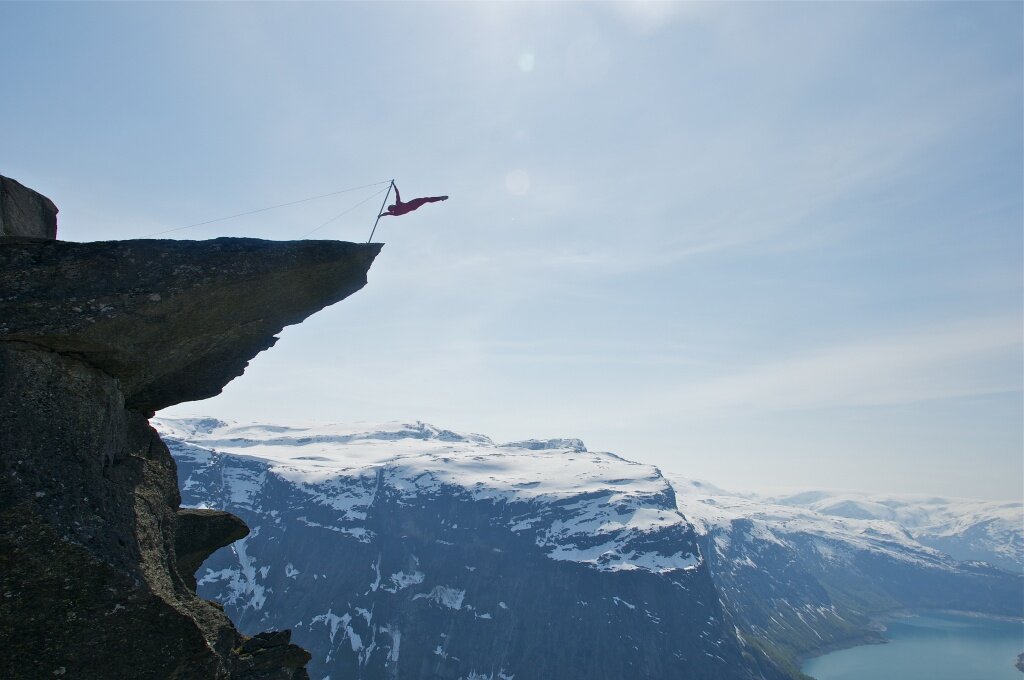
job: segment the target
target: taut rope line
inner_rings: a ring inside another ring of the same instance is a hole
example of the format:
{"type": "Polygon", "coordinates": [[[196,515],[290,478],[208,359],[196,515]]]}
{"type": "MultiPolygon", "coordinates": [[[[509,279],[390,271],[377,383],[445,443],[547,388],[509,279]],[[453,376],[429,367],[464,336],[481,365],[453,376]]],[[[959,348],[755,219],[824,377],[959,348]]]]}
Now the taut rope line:
{"type": "MultiPolygon", "coordinates": [[[[146,235],[141,238],[148,238],[155,236],[236,218],[287,206],[295,205],[310,201],[346,193],[387,183],[389,191],[394,180],[385,180],[368,184],[288,202],[265,207],[236,214],[204,221],[146,235]]],[[[326,223],[317,229],[328,224],[326,223]]],[[[371,197],[376,196],[378,192],[371,197]]]]}
{"type": "MultiPolygon", "coordinates": [[[[379,190],[338,214],[323,223],[309,232],[301,236],[303,239],[334,221],[358,207],[364,204],[381,193],[383,190],[379,190]]],[[[387,190],[390,191],[390,184],[387,190]]]]}

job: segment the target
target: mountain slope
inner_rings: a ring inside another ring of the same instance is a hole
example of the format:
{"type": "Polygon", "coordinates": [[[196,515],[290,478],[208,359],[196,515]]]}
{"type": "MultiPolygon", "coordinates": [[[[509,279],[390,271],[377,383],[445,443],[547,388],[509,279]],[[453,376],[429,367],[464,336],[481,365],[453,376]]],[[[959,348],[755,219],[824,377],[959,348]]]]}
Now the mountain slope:
{"type": "MultiPolygon", "coordinates": [[[[754,637],[769,641],[777,655],[793,660],[822,648],[845,645],[874,637],[869,617],[884,611],[902,608],[954,609],[1018,617],[1024,615],[1024,588],[1020,575],[1003,571],[988,564],[963,562],[916,539],[907,528],[892,520],[839,517],[804,507],[767,502],[761,498],[734,494],[691,480],[671,476],[679,509],[694,525],[717,587],[742,628],[754,637]]],[[[960,505],[970,518],[974,513],[969,503],[960,505]]]]}
{"type": "Polygon", "coordinates": [[[313,651],[312,677],[401,678],[708,678],[797,676],[798,657],[832,645],[850,644],[871,635],[870,615],[899,607],[936,607],[1019,615],[1022,579],[989,566],[963,563],[922,543],[893,521],[845,518],[731,493],[608,454],[590,452],[577,440],[526,441],[497,445],[485,436],[459,434],[420,423],[297,428],[263,425],[233,425],[212,420],[159,421],[177,461],[184,502],[231,510],[253,527],[251,536],[214,555],[199,572],[199,593],[220,600],[242,629],[293,627],[296,641],[313,651]]]}
{"type": "Polygon", "coordinates": [[[902,527],[920,543],[941,551],[960,561],[984,561],[1010,572],[1024,573],[1024,510],[1019,502],[940,498],[936,497],[824,492],[815,491],[764,499],[775,504],[806,508],[819,514],[854,519],[890,521],[902,527]]]}
{"type": "Polygon", "coordinates": [[[308,428],[232,425],[206,420],[160,422],[178,463],[183,497],[186,503],[231,509],[252,527],[252,534],[209,559],[198,575],[199,593],[219,600],[243,631],[274,626],[293,628],[294,639],[312,652],[311,677],[358,678],[671,678],[782,678],[761,652],[745,646],[719,600],[690,524],[677,512],[672,488],[655,468],[587,450],[576,440],[518,442],[500,446],[479,435],[462,435],[421,424],[308,428]]]}

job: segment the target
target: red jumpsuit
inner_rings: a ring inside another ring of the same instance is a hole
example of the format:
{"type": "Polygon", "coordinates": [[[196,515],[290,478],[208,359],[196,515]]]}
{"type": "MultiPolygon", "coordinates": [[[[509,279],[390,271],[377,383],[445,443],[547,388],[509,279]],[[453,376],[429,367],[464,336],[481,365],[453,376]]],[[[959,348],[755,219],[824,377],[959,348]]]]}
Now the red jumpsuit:
{"type": "Polygon", "coordinates": [[[387,215],[394,216],[402,215],[417,209],[427,203],[442,201],[447,200],[449,196],[426,197],[416,198],[406,202],[401,201],[399,190],[395,184],[396,203],[388,206],[386,211],[380,214],[380,218],[387,215]]]}

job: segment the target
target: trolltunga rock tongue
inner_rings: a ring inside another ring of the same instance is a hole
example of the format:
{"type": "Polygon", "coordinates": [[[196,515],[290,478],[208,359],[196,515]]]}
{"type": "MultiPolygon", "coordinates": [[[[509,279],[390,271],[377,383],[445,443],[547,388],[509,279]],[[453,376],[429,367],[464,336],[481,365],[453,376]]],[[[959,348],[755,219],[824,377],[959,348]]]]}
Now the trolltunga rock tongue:
{"type": "Polygon", "coordinates": [[[79,359],[120,380],[126,407],[146,414],[177,403],[211,397],[242,372],[255,355],[275,344],[276,333],[364,287],[368,269],[382,246],[331,241],[274,242],[255,239],[222,238],[209,241],[146,240],[82,243],[19,240],[0,246],[0,341],[21,343],[79,359]]]}
{"type": "MultiPolygon", "coordinates": [[[[213,396],[243,372],[249,360],[275,343],[277,333],[364,287],[368,269],[382,246],[328,241],[275,242],[227,238],[201,242],[159,240],[71,243],[24,231],[0,234],[0,594],[0,637],[6,648],[0,656],[0,677],[161,678],[235,680],[307,680],[308,653],[291,643],[288,630],[244,637],[218,607],[196,596],[194,572],[212,551],[246,535],[246,524],[228,512],[182,508],[173,459],[146,417],[154,411],[176,403],[213,396]]],[[[4,230],[14,214],[23,226],[45,222],[49,200],[19,185],[19,203],[3,202],[4,230]]]]}

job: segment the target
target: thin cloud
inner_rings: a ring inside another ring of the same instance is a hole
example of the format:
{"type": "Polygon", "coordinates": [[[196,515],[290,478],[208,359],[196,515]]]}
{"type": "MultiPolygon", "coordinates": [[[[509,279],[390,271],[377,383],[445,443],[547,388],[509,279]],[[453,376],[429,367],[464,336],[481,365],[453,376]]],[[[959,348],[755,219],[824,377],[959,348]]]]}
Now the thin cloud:
{"type": "Polygon", "coordinates": [[[726,376],[680,386],[658,397],[660,413],[741,408],[763,410],[786,410],[895,405],[938,399],[1021,391],[1021,372],[1007,372],[1004,367],[1020,357],[1022,342],[1021,320],[1015,316],[959,323],[943,328],[922,329],[911,333],[822,349],[804,356],[767,362],[726,376]]]}

